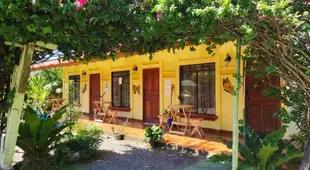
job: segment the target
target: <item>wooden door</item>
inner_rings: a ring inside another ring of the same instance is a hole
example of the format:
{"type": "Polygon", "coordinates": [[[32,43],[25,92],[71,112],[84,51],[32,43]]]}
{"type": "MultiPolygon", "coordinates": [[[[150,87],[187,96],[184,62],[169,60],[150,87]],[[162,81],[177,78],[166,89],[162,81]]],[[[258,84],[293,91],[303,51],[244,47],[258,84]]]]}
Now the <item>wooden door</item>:
{"type": "Polygon", "coordinates": [[[156,123],[158,122],[159,108],[159,69],[157,68],[151,69],[144,69],[143,72],[143,118],[144,122],[152,123],[156,123]]]}
{"type": "Polygon", "coordinates": [[[263,89],[270,87],[270,85],[280,87],[280,78],[275,76],[271,77],[267,79],[262,79],[258,80],[254,78],[252,74],[249,74],[246,79],[246,118],[247,124],[251,126],[255,131],[261,134],[266,134],[271,132],[280,128],[281,125],[280,120],[274,117],[274,114],[280,110],[280,100],[275,98],[269,98],[262,95],[263,89]]]}
{"type": "Polygon", "coordinates": [[[94,110],[95,106],[93,102],[95,101],[99,101],[100,99],[100,74],[90,74],[90,101],[89,99],[90,103],[89,102],[90,106],[90,112],[89,119],[92,120],[93,120],[94,110]]]}

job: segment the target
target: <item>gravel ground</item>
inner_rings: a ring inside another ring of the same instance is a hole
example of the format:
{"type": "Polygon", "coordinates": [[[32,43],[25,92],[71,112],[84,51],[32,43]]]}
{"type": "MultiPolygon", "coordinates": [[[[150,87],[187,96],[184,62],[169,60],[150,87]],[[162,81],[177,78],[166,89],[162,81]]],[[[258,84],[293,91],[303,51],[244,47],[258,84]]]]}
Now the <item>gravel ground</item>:
{"type": "MultiPolygon", "coordinates": [[[[180,151],[169,149],[159,149],[153,150],[149,150],[146,143],[133,140],[115,140],[107,136],[103,136],[104,140],[102,144],[99,149],[98,153],[90,160],[86,162],[82,162],[76,163],[71,166],[74,170],[184,170],[206,170],[204,169],[213,170],[227,170],[232,169],[230,165],[226,166],[213,164],[206,164],[206,156],[200,155],[196,155],[192,153],[180,153],[180,151]]],[[[21,161],[23,153],[20,149],[16,148],[18,150],[14,155],[14,163],[21,161]]]]}
{"type": "Polygon", "coordinates": [[[105,139],[100,148],[100,152],[96,158],[98,159],[88,164],[78,164],[74,166],[74,169],[85,170],[179,170],[186,169],[191,166],[201,161],[205,161],[205,156],[196,156],[189,153],[181,154],[177,151],[168,149],[166,150],[151,150],[147,149],[147,145],[142,142],[133,141],[129,140],[123,140],[105,139]]]}

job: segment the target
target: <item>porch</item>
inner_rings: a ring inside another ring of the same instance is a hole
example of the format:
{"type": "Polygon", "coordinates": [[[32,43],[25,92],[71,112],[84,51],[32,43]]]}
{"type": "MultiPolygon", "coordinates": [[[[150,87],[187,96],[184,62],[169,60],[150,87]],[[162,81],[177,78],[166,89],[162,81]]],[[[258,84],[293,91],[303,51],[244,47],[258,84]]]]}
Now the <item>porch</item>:
{"type": "MultiPolygon", "coordinates": [[[[204,129],[205,134],[203,138],[197,138],[189,136],[183,136],[171,134],[167,132],[163,135],[163,139],[165,144],[170,145],[177,148],[182,148],[192,150],[196,152],[217,154],[224,153],[231,153],[231,149],[229,149],[222,143],[216,140],[215,137],[221,137],[227,140],[232,140],[232,134],[228,132],[224,132],[209,130],[204,129]]],[[[129,120],[125,125],[122,132],[127,138],[131,138],[135,140],[143,141],[144,137],[144,128],[151,125],[146,125],[140,122],[134,121],[129,120]]],[[[103,123],[96,122],[88,119],[88,117],[82,117],[79,121],[83,124],[95,124],[105,132],[103,133],[113,133],[112,128],[116,131],[121,130],[123,126],[125,121],[121,119],[118,124],[110,124],[105,122],[103,123]]]]}

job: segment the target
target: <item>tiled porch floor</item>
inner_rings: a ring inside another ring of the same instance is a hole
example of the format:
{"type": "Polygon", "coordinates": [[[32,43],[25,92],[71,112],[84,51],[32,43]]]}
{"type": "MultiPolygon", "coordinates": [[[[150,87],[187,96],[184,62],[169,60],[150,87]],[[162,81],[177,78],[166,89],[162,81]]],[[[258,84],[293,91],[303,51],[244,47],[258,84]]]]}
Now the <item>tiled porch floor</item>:
{"type": "MultiPolygon", "coordinates": [[[[215,134],[213,134],[209,132],[205,132],[205,138],[201,139],[202,138],[195,138],[188,136],[182,136],[166,133],[164,134],[163,138],[165,143],[175,145],[181,147],[197,150],[199,150],[207,152],[219,154],[220,153],[231,153],[231,150],[229,149],[223,144],[212,138],[215,137],[222,137],[228,140],[231,140],[231,136],[226,135],[226,136],[215,134]]],[[[129,135],[139,139],[139,140],[143,140],[144,136],[144,130],[143,130],[146,126],[141,123],[137,122],[133,122],[129,121],[125,127],[124,126],[123,132],[125,135],[129,135]]],[[[105,132],[110,133],[112,133],[112,127],[114,127],[115,131],[119,131],[122,127],[123,123],[124,122],[120,120],[119,125],[110,124],[106,123],[100,123],[84,119],[83,118],[79,121],[84,124],[95,124],[105,132]]]]}

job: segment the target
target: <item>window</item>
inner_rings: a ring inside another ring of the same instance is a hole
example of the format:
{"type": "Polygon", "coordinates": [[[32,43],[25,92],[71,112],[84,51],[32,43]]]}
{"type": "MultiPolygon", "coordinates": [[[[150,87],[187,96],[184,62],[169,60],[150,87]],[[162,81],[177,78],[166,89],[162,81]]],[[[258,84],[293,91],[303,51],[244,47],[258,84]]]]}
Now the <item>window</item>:
{"type": "Polygon", "coordinates": [[[207,63],[205,64],[189,65],[180,67],[180,88],[181,100],[182,104],[187,104],[194,105],[192,112],[198,114],[208,114],[215,115],[215,63],[207,63]]]}
{"type": "Polygon", "coordinates": [[[113,107],[120,107],[129,108],[130,106],[130,72],[128,71],[123,71],[119,72],[113,72],[112,75],[112,95],[113,107]]]}
{"type": "Polygon", "coordinates": [[[78,75],[72,75],[74,76],[69,76],[69,101],[72,102],[79,104],[80,104],[80,76],[78,75]]]}

